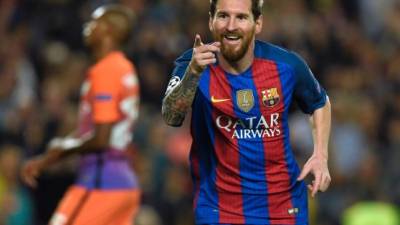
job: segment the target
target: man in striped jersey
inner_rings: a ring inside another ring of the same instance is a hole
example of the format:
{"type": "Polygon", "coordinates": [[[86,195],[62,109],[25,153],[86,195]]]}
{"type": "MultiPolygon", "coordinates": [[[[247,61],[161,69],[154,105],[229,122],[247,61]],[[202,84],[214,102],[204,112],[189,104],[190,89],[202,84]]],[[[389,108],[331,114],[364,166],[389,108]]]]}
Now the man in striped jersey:
{"type": "Polygon", "coordinates": [[[196,35],[193,49],[189,50],[177,59],[163,102],[162,111],[165,122],[172,126],[180,126],[188,110],[192,108],[191,132],[193,139],[190,156],[192,176],[194,187],[195,224],[308,225],[307,186],[303,180],[310,172],[314,177],[313,183],[308,185],[312,196],[327,189],[331,180],[327,164],[328,156],[328,144],[331,117],[329,100],[325,91],[319,84],[302,58],[295,53],[255,39],[255,35],[262,30],[262,0],[210,0],[210,10],[209,27],[213,35],[215,42],[207,44],[202,43],[200,35],[196,35]],[[301,171],[295,161],[289,140],[288,111],[292,100],[296,101],[303,112],[310,115],[314,144],[314,152],[301,171]]]}

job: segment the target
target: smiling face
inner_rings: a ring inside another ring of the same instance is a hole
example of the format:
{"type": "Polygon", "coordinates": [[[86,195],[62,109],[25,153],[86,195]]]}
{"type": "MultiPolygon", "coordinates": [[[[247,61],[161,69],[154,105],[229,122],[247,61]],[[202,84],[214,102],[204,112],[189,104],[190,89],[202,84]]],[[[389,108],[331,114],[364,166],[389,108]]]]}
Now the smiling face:
{"type": "Polygon", "coordinates": [[[219,0],[216,6],[215,14],[210,16],[209,26],[215,40],[221,42],[221,52],[224,58],[229,61],[235,62],[243,58],[246,54],[250,54],[253,49],[249,47],[254,44],[255,34],[257,34],[261,31],[262,23],[262,19],[261,15],[256,21],[252,13],[252,0],[219,0]]]}

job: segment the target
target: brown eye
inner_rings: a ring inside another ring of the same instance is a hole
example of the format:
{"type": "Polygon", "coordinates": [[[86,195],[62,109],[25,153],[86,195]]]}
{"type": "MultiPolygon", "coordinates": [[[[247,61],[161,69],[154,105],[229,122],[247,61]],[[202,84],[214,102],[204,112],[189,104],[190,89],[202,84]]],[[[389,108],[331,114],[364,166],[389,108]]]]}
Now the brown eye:
{"type": "Polygon", "coordinates": [[[223,19],[227,18],[227,14],[225,13],[219,13],[217,16],[217,18],[219,18],[223,19]]]}
{"type": "Polygon", "coordinates": [[[240,20],[245,20],[249,17],[246,15],[239,15],[236,17],[240,20]]]}

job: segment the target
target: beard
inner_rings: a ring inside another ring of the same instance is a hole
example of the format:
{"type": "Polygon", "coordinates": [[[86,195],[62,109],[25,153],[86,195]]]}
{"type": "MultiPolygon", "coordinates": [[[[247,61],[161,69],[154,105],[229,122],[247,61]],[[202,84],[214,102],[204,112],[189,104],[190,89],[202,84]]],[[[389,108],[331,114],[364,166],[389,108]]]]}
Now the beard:
{"type": "Polygon", "coordinates": [[[219,34],[215,32],[213,32],[214,40],[219,41],[221,44],[221,53],[226,60],[230,62],[236,62],[243,58],[249,49],[250,43],[253,39],[255,31],[255,29],[252,29],[250,33],[244,34],[243,33],[238,31],[234,32],[225,32],[221,34],[219,34]],[[241,42],[239,46],[232,46],[224,44],[223,40],[225,35],[234,35],[240,37],[241,42]]]}

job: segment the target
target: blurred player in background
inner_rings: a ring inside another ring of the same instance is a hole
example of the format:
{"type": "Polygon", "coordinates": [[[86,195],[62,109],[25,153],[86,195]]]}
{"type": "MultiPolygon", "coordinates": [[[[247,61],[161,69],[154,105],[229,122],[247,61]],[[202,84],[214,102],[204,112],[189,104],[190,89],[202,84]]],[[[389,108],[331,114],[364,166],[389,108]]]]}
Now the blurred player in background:
{"type": "Polygon", "coordinates": [[[194,185],[195,224],[308,225],[307,187],[303,179],[311,172],[314,177],[313,183],[308,185],[312,196],[327,189],[331,180],[327,164],[328,154],[328,143],[331,119],[330,104],[325,91],[319,84],[302,58],[296,54],[268,43],[255,40],[255,35],[262,30],[262,0],[211,0],[209,27],[213,35],[215,42],[203,45],[200,35],[196,35],[194,47],[178,58],[163,102],[162,113],[167,124],[180,127],[188,110],[192,108],[191,132],[193,140],[190,157],[192,174],[194,185]],[[314,151],[301,172],[295,160],[289,141],[288,113],[292,100],[297,102],[302,111],[310,115],[314,142],[314,151]]]}
{"type": "Polygon", "coordinates": [[[87,76],[81,90],[81,99],[79,115],[79,127],[73,135],[67,137],[54,139],[50,142],[46,153],[26,162],[22,171],[22,178],[29,185],[33,187],[37,185],[36,178],[48,167],[71,155],[81,154],[82,157],[77,181],[66,193],[49,223],[51,225],[88,225],[106,225],[110,224],[121,225],[133,224],[133,219],[139,207],[140,197],[136,176],[132,170],[126,155],[126,151],[131,141],[133,125],[138,116],[139,90],[137,75],[133,65],[120,50],[122,44],[128,39],[133,24],[133,12],[120,5],[105,5],[95,10],[89,23],[85,24],[83,33],[86,44],[91,50],[95,63],[88,71],[87,76]]]}

